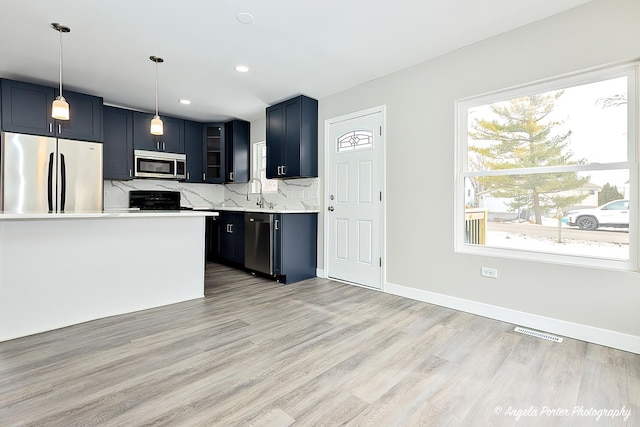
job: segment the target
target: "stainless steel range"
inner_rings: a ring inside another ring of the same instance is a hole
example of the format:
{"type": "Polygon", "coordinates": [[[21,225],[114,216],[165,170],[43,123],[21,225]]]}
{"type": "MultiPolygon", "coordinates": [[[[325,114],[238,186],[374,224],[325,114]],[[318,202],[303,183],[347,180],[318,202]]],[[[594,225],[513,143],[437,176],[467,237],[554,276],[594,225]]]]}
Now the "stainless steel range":
{"type": "Polygon", "coordinates": [[[138,208],[141,210],[190,210],[190,208],[181,207],[181,193],[177,191],[134,190],[129,192],[129,208],[138,208]]]}

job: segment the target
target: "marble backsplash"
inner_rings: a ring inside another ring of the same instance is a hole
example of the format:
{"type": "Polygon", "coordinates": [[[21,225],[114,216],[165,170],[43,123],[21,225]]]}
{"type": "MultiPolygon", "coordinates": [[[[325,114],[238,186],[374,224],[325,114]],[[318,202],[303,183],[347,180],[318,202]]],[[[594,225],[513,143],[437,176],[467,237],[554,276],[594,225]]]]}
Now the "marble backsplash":
{"type": "MultiPolygon", "coordinates": [[[[267,192],[263,193],[264,201],[264,207],[272,208],[280,210],[292,209],[301,210],[318,210],[320,205],[319,198],[319,178],[300,178],[302,179],[278,180],[278,190],[275,192],[267,192]]],[[[259,194],[250,193],[247,198],[247,184],[225,184],[224,207],[237,207],[256,208],[259,197],[259,194]]]]}
{"type": "MultiPolygon", "coordinates": [[[[148,190],[181,191],[181,206],[186,207],[213,209],[223,207],[244,207],[248,208],[257,207],[258,194],[249,194],[249,200],[247,200],[247,184],[195,184],[169,180],[138,179],[129,181],[109,180],[104,180],[104,210],[128,208],[130,190],[148,190]]],[[[283,180],[279,181],[278,192],[264,192],[265,208],[273,205],[273,209],[296,209],[319,210],[319,178],[303,178],[303,179],[283,180]]]]}

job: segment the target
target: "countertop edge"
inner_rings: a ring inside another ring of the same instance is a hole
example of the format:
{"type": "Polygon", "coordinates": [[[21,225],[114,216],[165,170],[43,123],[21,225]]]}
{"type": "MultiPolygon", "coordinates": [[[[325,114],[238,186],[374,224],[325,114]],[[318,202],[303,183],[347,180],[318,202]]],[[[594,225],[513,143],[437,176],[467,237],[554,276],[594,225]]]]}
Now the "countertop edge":
{"type": "Polygon", "coordinates": [[[270,209],[266,208],[260,209],[256,209],[243,207],[227,206],[225,207],[194,207],[188,210],[173,211],[135,210],[129,210],[125,209],[121,210],[106,210],[102,212],[56,213],[0,213],[0,221],[9,220],[37,220],[48,219],[46,220],[105,218],[147,218],[170,217],[214,217],[219,216],[219,212],[231,211],[238,212],[249,212],[279,214],[289,214],[320,213],[319,209],[270,209]]]}
{"type": "Polygon", "coordinates": [[[44,219],[51,220],[55,219],[59,220],[64,219],[80,219],[103,218],[147,218],[170,217],[179,217],[183,218],[192,217],[214,217],[220,214],[215,211],[146,211],[113,211],[97,212],[75,213],[0,213],[0,221],[7,220],[17,220],[44,219]]]}
{"type": "Polygon", "coordinates": [[[318,213],[321,211],[318,209],[280,209],[276,208],[272,209],[267,208],[257,209],[244,207],[228,206],[223,207],[207,208],[194,207],[193,210],[201,210],[210,209],[216,211],[224,211],[247,212],[262,213],[285,214],[308,213],[318,213]]]}

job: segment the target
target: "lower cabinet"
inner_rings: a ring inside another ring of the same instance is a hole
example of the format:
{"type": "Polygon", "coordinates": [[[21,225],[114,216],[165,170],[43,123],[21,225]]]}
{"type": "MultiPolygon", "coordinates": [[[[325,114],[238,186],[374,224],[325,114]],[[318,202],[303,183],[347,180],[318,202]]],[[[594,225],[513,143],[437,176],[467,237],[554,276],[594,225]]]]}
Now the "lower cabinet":
{"type": "Polygon", "coordinates": [[[219,217],[207,218],[206,237],[207,260],[222,263],[275,279],[282,283],[292,283],[311,278],[316,277],[317,255],[317,213],[273,214],[262,213],[257,215],[243,212],[219,211],[219,217]]]}
{"type": "Polygon", "coordinates": [[[281,283],[292,283],[311,278],[316,277],[317,259],[317,213],[298,213],[294,214],[273,214],[273,263],[274,275],[281,283]]]}
{"type": "Polygon", "coordinates": [[[245,253],[244,250],[244,241],[245,237],[244,228],[244,212],[221,211],[214,223],[212,236],[208,240],[213,241],[208,259],[231,264],[237,266],[244,266],[245,253]]]}

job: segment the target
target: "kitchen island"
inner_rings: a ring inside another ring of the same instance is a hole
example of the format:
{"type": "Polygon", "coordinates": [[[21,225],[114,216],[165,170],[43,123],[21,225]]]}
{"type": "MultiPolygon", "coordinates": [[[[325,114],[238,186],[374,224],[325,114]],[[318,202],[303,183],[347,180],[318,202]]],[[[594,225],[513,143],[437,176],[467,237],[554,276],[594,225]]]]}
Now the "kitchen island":
{"type": "Polygon", "coordinates": [[[205,232],[205,216],[218,216],[217,212],[183,211],[125,211],[108,212],[44,214],[0,214],[0,341],[7,340],[105,317],[171,304],[204,296],[205,232]]]}

